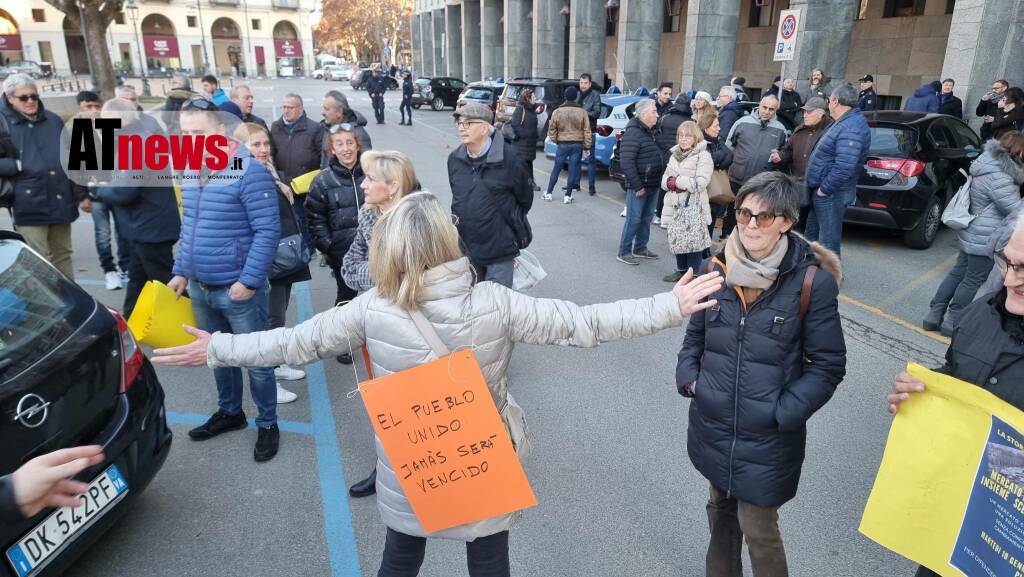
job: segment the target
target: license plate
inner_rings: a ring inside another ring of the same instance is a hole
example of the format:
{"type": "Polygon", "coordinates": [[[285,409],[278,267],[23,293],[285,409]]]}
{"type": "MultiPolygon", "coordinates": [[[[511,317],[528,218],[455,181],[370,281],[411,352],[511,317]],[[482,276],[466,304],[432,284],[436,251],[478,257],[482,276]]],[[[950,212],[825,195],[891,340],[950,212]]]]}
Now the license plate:
{"type": "Polygon", "coordinates": [[[88,489],[81,499],[81,504],[75,507],[63,507],[56,510],[29,532],[17,543],[5,552],[9,562],[19,577],[27,577],[39,571],[53,559],[65,546],[76,538],[80,531],[87,527],[104,514],[128,492],[128,485],[118,468],[112,465],[91,482],[88,489]]]}

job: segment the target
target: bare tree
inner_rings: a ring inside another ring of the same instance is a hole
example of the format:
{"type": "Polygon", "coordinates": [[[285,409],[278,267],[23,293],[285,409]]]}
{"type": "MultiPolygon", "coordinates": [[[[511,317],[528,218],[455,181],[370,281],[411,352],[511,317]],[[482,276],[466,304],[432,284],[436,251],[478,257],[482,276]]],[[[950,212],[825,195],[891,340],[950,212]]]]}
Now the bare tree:
{"type": "Polygon", "coordinates": [[[413,7],[412,0],[324,0],[324,16],[317,27],[318,41],[321,45],[334,44],[340,45],[344,51],[353,55],[357,60],[366,61],[394,62],[401,47],[409,43],[409,22],[413,7]],[[389,49],[390,53],[384,58],[384,47],[389,49]]]}
{"type": "Polygon", "coordinates": [[[116,80],[108,46],[106,42],[107,30],[117,14],[122,11],[123,0],[52,0],[44,0],[49,4],[61,11],[66,15],[70,23],[82,30],[86,45],[86,51],[101,98],[105,100],[113,98],[116,80]],[[84,15],[84,23],[80,15],[84,15]]]}

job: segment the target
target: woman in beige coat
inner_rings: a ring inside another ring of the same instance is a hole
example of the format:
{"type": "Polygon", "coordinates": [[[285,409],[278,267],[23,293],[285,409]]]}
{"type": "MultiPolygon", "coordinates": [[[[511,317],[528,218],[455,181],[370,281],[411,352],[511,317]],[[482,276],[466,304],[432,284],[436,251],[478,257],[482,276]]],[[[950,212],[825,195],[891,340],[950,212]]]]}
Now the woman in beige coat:
{"type": "MultiPolygon", "coordinates": [[[[186,346],[155,351],[154,363],[199,366],[271,366],[286,362],[298,365],[332,357],[367,344],[377,377],[416,367],[437,357],[412,320],[409,310],[420,311],[449,350],[472,347],[493,398],[518,453],[522,454],[526,444],[524,415],[509,393],[506,372],[515,343],[592,347],[604,342],[641,336],[681,325],[684,316],[713,306],[717,301],[700,302],[722,286],[722,277],[716,272],[695,279],[689,274],[669,292],[647,298],[581,307],[566,301],[531,298],[493,282],[475,283],[473,268],[459,248],[458,234],[449,214],[432,194],[424,192],[409,195],[380,217],[371,239],[369,267],[376,286],[343,306],[332,308],[293,328],[238,335],[210,334],[188,327],[197,340],[186,346]]],[[[428,535],[413,512],[378,438],[377,490],[379,510],[388,531],[379,577],[417,575],[428,536],[466,541],[470,577],[509,576],[507,536],[513,515],[501,515],[428,535]]]]}
{"type": "Polygon", "coordinates": [[[672,154],[662,180],[662,187],[667,191],[662,219],[663,226],[667,224],[669,246],[676,259],[676,272],[663,277],[666,282],[678,282],[688,269],[698,270],[705,251],[711,244],[708,228],[712,221],[709,199],[707,190],[714,168],[714,164],[701,130],[695,122],[688,121],[681,124],[677,130],[677,145],[670,150],[672,154]]]}

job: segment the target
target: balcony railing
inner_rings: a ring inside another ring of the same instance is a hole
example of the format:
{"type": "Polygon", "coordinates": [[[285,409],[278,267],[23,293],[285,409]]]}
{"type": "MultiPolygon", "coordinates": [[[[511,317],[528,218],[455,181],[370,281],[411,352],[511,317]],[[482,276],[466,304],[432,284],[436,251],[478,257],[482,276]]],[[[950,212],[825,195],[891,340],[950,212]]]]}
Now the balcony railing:
{"type": "Polygon", "coordinates": [[[271,0],[271,3],[274,8],[285,9],[290,9],[295,10],[299,9],[299,0],[271,0]]]}

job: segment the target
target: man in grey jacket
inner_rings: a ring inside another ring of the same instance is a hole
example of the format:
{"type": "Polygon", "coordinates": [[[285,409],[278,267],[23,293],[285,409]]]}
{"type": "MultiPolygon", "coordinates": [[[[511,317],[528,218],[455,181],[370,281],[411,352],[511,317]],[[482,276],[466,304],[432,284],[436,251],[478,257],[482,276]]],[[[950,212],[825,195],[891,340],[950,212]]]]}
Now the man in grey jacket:
{"type": "MultiPolygon", "coordinates": [[[[580,75],[579,85],[580,85],[577,101],[588,115],[592,135],[591,141],[593,144],[583,161],[587,163],[589,192],[591,196],[596,195],[596,177],[597,167],[595,154],[597,121],[601,113],[601,93],[593,86],[591,74],[584,73],[580,75]]],[[[570,195],[573,191],[568,191],[570,195]]]]}
{"type": "MultiPolygon", "coordinates": [[[[779,101],[773,94],[762,98],[755,114],[744,116],[734,123],[724,143],[733,151],[733,162],[728,171],[731,187],[734,193],[751,178],[763,172],[774,170],[771,160],[773,154],[782,148],[787,139],[785,127],[776,119],[776,113],[779,107],[779,101]]],[[[723,238],[729,234],[735,225],[735,216],[731,207],[726,214],[722,232],[723,238]]]]}

